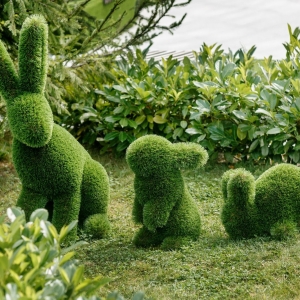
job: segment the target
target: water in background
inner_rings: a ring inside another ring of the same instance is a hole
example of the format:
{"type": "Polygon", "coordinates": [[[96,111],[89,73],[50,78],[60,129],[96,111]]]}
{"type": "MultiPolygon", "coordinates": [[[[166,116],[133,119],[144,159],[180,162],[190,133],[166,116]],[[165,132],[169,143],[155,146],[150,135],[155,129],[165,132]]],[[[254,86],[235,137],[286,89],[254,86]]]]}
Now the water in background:
{"type": "MultiPolygon", "coordinates": [[[[187,12],[186,18],[181,26],[175,30],[173,35],[167,32],[155,38],[151,51],[156,50],[179,51],[179,50],[190,51],[194,50],[198,51],[203,42],[209,45],[216,43],[222,45],[224,50],[230,48],[233,52],[240,48],[250,49],[254,45],[258,46],[254,56],[261,59],[270,55],[279,59],[285,57],[285,50],[282,44],[289,41],[289,37],[287,24],[291,25],[293,29],[300,26],[300,0],[253,0],[249,1],[235,0],[193,0],[190,4],[184,7],[173,8],[170,14],[174,15],[178,21],[182,15],[187,12]]],[[[165,18],[164,24],[171,24],[175,19],[165,18]]]]}

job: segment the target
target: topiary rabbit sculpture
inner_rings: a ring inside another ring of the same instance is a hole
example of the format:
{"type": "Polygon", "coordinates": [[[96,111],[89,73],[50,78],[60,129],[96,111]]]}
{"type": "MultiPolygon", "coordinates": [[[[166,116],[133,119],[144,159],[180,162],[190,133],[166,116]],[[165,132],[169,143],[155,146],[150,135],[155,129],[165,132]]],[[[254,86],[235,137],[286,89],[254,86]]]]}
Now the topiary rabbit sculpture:
{"type": "Polygon", "coordinates": [[[179,143],[173,144],[166,139],[156,135],[148,135],[135,140],[128,148],[126,154],[126,159],[130,167],[135,174],[134,189],[135,187],[135,198],[133,208],[133,217],[135,222],[144,225],[136,234],[133,241],[136,246],[146,247],[158,245],[162,244],[161,247],[167,249],[173,249],[179,247],[189,239],[195,240],[199,237],[201,224],[200,217],[197,207],[190,194],[185,184],[181,173],[181,169],[193,169],[204,165],[207,161],[208,155],[205,149],[200,145],[193,143],[179,143]]]}
{"type": "Polygon", "coordinates": [[[267,170],[255,181],[254,177],[250,172],[243,169],[230,170],[224,173],[222,180],[222,189],[224,201],[223,211],[221,216],[224,227],[230,237],[235,239],[248,238],[255,236],[271,235],[278,239],[283,239],[290,236],[293,236],[297,227],[300,223],[300,168],[294,165],[288,164],[279,164],[267,170]]]}
{"type": "MultiPolygon", "coordinates": [[[[58,230],[65,224],[69,224],[72,220],[79,220],[79,224],[83,224],[89,233],[99,238],[106,233],[110,226],[107,217],[107,208],[109,197],[109,183],[106,171],[99,163],[93,160],[85,150],[68,131],[53,123],[53,117],[51,109],[44,95],[47,67],[47,42],[48,28],[43,16],[33,15],[25,20],[20,33],[19,50],[19,71],[17,72],[2,42],[0,42],[0,92],[6,102],[8,119],[11,131],[14,138],[13,145],[13,161],[22,184],[22,189],[17,204],[24,210],[27,217],[37,208],[48,208],[52,221],[58,230]]],[[[74,239],[76,235],[75,227],[69,239],[74,239]]]]}

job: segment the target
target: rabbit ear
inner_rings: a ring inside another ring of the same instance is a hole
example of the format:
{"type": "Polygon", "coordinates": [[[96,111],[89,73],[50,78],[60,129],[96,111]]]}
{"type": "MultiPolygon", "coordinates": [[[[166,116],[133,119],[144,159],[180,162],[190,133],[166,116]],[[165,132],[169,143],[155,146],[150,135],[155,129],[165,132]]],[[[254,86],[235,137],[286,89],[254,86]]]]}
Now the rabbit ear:
{"type": "Polygon", "coordinates": [[[200,145],[195,143],[174,143],[173,146],[176,164],[177,164],[178,168],[183,169],[195,169],[204,165],[205,165],[208,159],[208,154],[206,150],[200,145]]]}
{"type": "Polygon", "coordinates": [[[19,66],[20,88],[22,92],[43,93],[45,85],[47,72],[48,39],[48,26],[43,16],[37,15],[33,15],[25,20],[20,33],[19,50],[19,66]]]}
{"type": "Polygon", "coordinates": [[[3,43],[0,40],[0,93],[6,101],[8,101],[13,98],[17,96],[18,90],[18,76],[16,70],[12,61],[3,43]]]}

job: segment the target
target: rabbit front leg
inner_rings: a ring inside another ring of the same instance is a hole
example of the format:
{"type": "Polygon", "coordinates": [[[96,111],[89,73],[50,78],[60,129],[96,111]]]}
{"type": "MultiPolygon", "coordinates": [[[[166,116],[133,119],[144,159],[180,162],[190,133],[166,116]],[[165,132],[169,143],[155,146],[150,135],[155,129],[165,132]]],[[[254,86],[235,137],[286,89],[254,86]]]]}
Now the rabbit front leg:
{"type": "Polygon", "coordinates": [[[156,246],[162,243],[163,240],[165,236],[164,235],[164,230],[160,228],[155,232],[149,230],[144,226],[139,229],[139,230],[135,235],[133,239],[133,242],[136,247],[145,247],[156,246]]]}
{"type": "MultiPolygon", "coordinates": [[[[81,194],[79,190],[72,193],[68,193],[59,195],[57,195],[53,201],[54,206],[53,207],[53,215],[52,222],[58,231],[65,225],[69,224],[73,221],[78,219],[80,208],[81,194]]],[[[73,241],[76,239],[77,231],[77,226],[68,234],[67,241],[73,241]]]]}
{"type": "Polygon", "coordinates": [[[145,204],[143,210],[143,223],[147,228],[149,230],[154,232],[156,229],[165,226],[169,218],[170,213],[172,209],[173,205],[167,205],[168,203],[163,203],[163,199],[157,199],[157,201],[150,201],[145,204]],[[165,205],[162,205],[162,203],[165,204],[165,205]]]}
{"type": "Polygon", "coordinates": [[[142,204],[143,208],[142,217],[143,215],[143,222],[142,222],[147,229],[154,232],[158,228],[165,226],[169,218],[170,213],[175,205],[181,198],[183,194],[183,181],[178,182],[177,177],[173,178],[172,174],[167,174],[166,176],[159,178],[152,178],[148,180],[145,180],[136,176],[135,181],[135,188],[136,198],[138,202],[142,204]]]}
{"type": "Polygon", "coordinates": [[[36,192],[22,185],[22,189],[19,197],[17,201],[16,206],[20,207],[24,210],[26,219],[29,220],[29,218],[33,211],[39,208],[44,207],[45,207],[48,201],[48,200],[46,196],[36,192]]]}

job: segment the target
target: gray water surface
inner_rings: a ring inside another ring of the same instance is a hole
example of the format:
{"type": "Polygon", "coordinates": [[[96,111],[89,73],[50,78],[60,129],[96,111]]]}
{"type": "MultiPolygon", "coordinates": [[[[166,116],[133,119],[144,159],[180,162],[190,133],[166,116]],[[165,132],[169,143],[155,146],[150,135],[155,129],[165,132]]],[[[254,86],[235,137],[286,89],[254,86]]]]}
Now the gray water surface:
{"type": "MultiPolygon", "coordinates": [[[[300,26],[300,0],[253,0],[249,1],[237,0],[193,0],[190,4],[184,7],[176,8],[172,9],[171,14],[176,16],[177,20],[187,11],[187,16],[180,27],[174,30],[174,36],[167,32],[155,38],[151,51],[155,50],[178,51],[182,50],[187,51],[199,51],[200,47],[204,42],[209,45],[216,43],[222,44],[225,51],[229,48],[233,51],[243,48],[249,50],[251,46],[256,45],[257,49],[254,56],[261,59],[270,55],[279,59],[285,57],[285,50],[282,44],[289,41],[288,27],[287,24],[291,25],[293,29],[300,26]]],[[[175,19],[165,18],[164,24],[172,23],[175,19]]]]}

